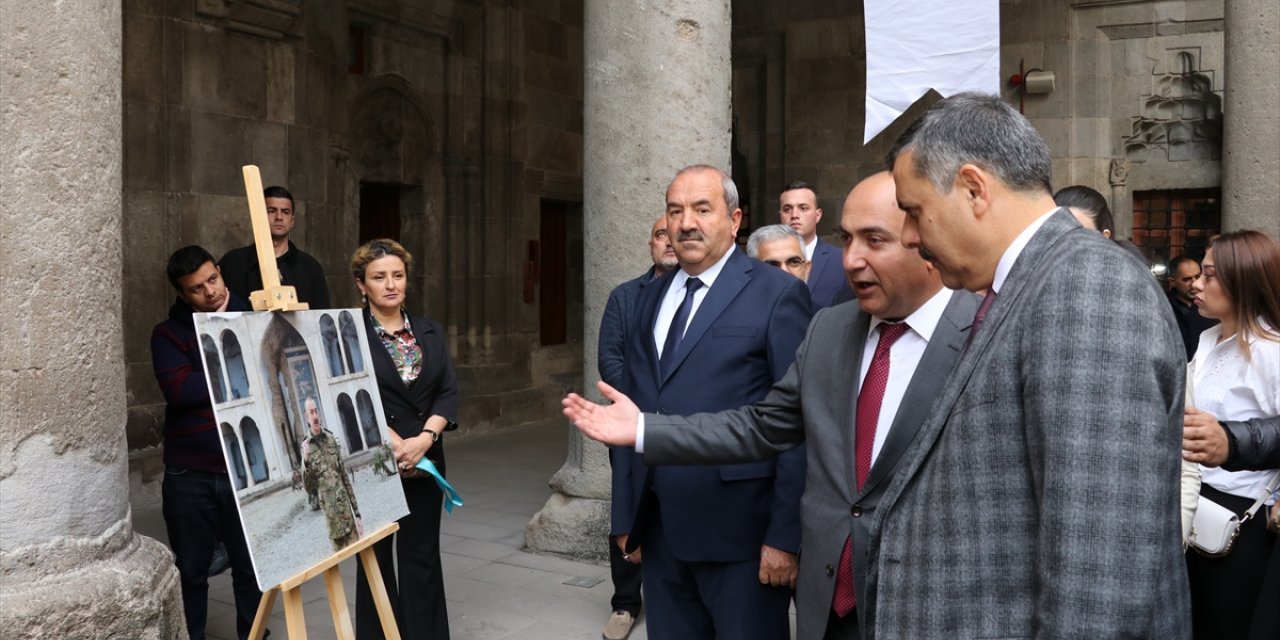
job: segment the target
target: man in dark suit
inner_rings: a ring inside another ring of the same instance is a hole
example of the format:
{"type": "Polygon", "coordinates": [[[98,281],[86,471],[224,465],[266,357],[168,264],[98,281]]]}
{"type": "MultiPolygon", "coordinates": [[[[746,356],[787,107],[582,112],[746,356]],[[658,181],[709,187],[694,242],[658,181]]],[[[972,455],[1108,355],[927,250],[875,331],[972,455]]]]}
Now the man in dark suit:
{"type": "Polygon", "coordinates": [[[1187,256],[1180,256],[1170,261],[1169,270],[1172,286],[1167,295],[1180,331],[1188,363],[1193,358],[1198,347],[1200,334],[1204,331],[1218,324],[1218,320],[1202,316],[1193,301],[1190,285],[1201,275],[1201,268],[1197,261],[1187,256]]]}
{"type": "MultiPolygon", "coordinates": [[[[633,322],[636,297],[643,287],[679,266],[668,233],[665,213],[654,222],[649,235],[648,246],[653,264],[645,273],[614,288],[610,293],[600,324],[597,359],[600,378],[610,385],[619,385],[624,371],[626,345],[635,328],[633,322]]],[[[603,640],[624,640],[631,631],[642,605],[641,591],[642,575],[638,564],[623,557],[623,552],[611,535],[609,540],[611,576],[615,592],[611,600],[612,613],[602,632],[603,640]]],[[[609,454],[611,465],[619,449],[610,447],[609,454]]]]}
{"type": "MultiPolygon", "coordinates": [[[[746,465],[648,467],[634,450],[615,457],[613,492],[613,532],[630,559],[641,561],[649,635],[656,638],[723,638],[772,640],[789,634],[788,610],[800,541],[798,511],[804,476],[804,452],[795,449],[776,458],[746,465]]],[[[636,300],[636,332],[628,344],[622,389],[649,411],[681,414],[721,410],[760,400],[789,367],[812,314],[805,285],[789,275],[746,257],[733,246],[741,216],[733,181],[718,168],[698,164],[679,171],[667,190],[667,221],[680,267],[642,289],[636,300]]]]}
{"type": "Polygon", "coordinates": [[[837,295],[848,288],[841,265],[841,253],[837,247],[819,239],[817,235],[817,226],[823,215],[822,209],[817,206],[816,190],[807,182],[795,181],[786,185],[779,197],[779,214],[781,223],[795,229],[803,238],[805,257],[812,264],[807,281],[815,310],[831,306],[837,295]]]}
{"type": "Polygon", "coordinates": [[[946,286],[988,292],[975,318],[968,345],[873,516],[869,546],[864,638],[1185,638],[1190,636],[1190,601],[1180,533],[1179,485],[1185,370],[1179,333],[1170,313],[1153,313],[1164,295],[1143,265],[1110,240],[1084,228],[1051,198],[1049,149],[1032,125],[998,96],[964,93],[939,101],[902,135],[889,155],[900,205],[908,214],[902,241],[936,265],[946,286]]]}
{"type": "MultiPolygon", "coordinates": [[[[700,463],[762,459],[804,441],[808,443],[807,475],[801,509],[803,552],[800,561],[797,598],[798,638],[858,639],[856,596],[865,590],[867,524],[898,463],[925,417],[957,358],[978,305],[977,295],[945,289],[933,267],[898,241],[905,214],[897,207],[892,176],[884,171],[857,184],[846,200],[841,222],[845,272],[859,298],[857,303],[818,311],[790,369],[762,401],[748,407],[690,418],[644,414],[644,456],[648,463],[700,463]],[[896,323],[907,329],[889,330],[896,323]]],[[[573,395],[565,400],[566,413],[589,436],[630,445],[637,433],[636,409],[624,396],[605,390],[615,405],[595,408],[573,395]]]]}
{"type": "MultiPolygon", "coordinates": [[[[296,210],[293,195],[283,186],[270,186],[264,189],[264,197],[272,242],[281,284],[295,287],[299,302],[308,303],[311,309],[330,309],[329,293],[323,269],[315,258],[299,249],[289,237],[296,221],[296,210]]],[[[227,252],[218,263],[229,286],[234,291],[247,295],[263,288],[256,246],[251,244],[227,252]]]]}

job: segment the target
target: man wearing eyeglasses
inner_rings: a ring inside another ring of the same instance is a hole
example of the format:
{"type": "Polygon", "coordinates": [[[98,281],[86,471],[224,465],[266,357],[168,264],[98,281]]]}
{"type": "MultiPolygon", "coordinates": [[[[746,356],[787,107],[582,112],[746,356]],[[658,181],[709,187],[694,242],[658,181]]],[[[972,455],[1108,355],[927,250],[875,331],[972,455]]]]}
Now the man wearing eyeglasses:
{"type": "Polygon", "coordinates": [[[803,281],[807,281],[811,268],[811,263],[805,256],[802,236],[795,230],[785,225],[777,224],[759,228],[750,235],[746,248],[748,255],[771,266],[779,268],[803,281]]]}

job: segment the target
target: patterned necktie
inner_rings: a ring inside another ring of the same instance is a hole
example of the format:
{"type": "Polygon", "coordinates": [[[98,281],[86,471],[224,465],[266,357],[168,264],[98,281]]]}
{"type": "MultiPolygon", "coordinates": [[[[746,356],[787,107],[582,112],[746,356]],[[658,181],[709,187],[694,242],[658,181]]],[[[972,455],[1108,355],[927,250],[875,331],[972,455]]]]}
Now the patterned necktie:
{"type": "MultiPolygon", "coordinates": [[[[870,469],[877,425],[890,368],[890,348],[909,328],[906,323],[888,324],[880,324],[878,342],[869,368],[858,395],[856,418],[855,447],[855,471],[857,491],[861,491],[870,469]]],[[[854,609],[856,602],[853,583],[852,566],[852,541],[850,536],[846,540],[840,559],[832,606],[837,615],[842,618],[854,609]]]]}
{"type": "Polygon", "coordinates": [[[703,284],[697,277],[687,279],[685,296],[673,319],[668,331],[659,363],[662,374],[664,378],[668,375],[670,366],[675,362],[675,356],[683,339],[684,334],[691,312],[695,293],[703,284]]]}
{"type": "Polygon", "coordinates": [[[987,313],[997,297],[997,293],[993,290],[989,290],[985,296],[976,313],[965,343],[966,350],[978,332],[985,320],[987,313]]]}

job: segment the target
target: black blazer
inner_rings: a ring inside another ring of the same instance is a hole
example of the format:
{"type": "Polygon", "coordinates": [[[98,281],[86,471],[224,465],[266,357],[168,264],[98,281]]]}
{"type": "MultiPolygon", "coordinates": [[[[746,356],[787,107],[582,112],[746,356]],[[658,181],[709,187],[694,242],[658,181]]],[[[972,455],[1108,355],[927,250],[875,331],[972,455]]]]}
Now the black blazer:
{"type": "MultiPolygon", "coordinates": [[[[393,360],[375,331],[370,313],[366,308],[363,315],[375,374],[388,426],[403,438],[419,436],[427,419],[434,415],[440,415],[448,420],[446,431],[457,429],[458,398],[456,377],[444,339],[444,331],[440,324],[425,317],[410,315],[410,324],[423,356],[422,370],[417,378],[407,385],[401,380],[393,360]]],[[[443,463],[443,438],[428,450],[426,457],[439,464],[443,463]]]]}

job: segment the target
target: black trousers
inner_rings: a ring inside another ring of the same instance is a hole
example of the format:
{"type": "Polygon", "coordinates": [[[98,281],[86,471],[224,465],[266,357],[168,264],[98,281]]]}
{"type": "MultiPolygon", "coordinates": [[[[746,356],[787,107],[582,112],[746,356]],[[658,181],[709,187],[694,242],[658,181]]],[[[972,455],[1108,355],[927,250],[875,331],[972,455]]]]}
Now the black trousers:
{"type": "MultiPolygon", "coordinates": [[[[1193,630],[1196,640],[1276,638],[1280,630],[1261,628],[1274,623],[1274,611],[1280,604],[1280,599],[1263,596],[1264,584],[1270,579],[1268,589],[1275,590],[1280,576],[1268,575],[1277,565],[1273,558],[1277,545],[1277,535],[1265,530],[1266,511],[1264,506],[1254,517],[1244,524],[1229,554],[1220,558],[1209,558],[1189,549],[1186,557],[1191,591],[1193,630]],[[1257,629],[1254,623],[1256,613],[1258,621],[1257,629]]],[[[1239,514],[1248,509],[1253,500],[1224,493],[1203,484],[1200,494],[1239,514]]]]}
{"type": "Polygon", "coordinates": [[[189,638],[193,640],[204,640],[208,608],[208,573],[214,549],[219,539],[224,542],[232,572],[233,591],[236,608],[236,627],[239,638],[247,638],[261,599],[251,559],[245,539],[230,478],[227,474],[171,467],[166,468],[162,489],[163,500],[162,508],[170,543],[180,575],[184,610],[189,638]]]}
{"type": "Polygon", "coordinates": [[[642,603],[641,591],[642,579],[642,567],[638,564],[633,564],[625,560],[622,553],[613,537],[608,537],[607,542],[610,552],[610,564],[611,576],[614,587],[614,593],[611,599],[612,611],[626,611],[634,617],[639,615],[642,603]]]}
{"type": "MultiPolygon", "coordinates": [[[[399,521],[400,529],[394,534],[376,543],[374,549],[398,625],[401,637],[407,640],[447,640],[449,636],[448,619],[440,556],[440,533],[443,493],[431,477],[402,480],[409,514],[399,521]],[[392,545],[394,541],[397,564],[393,562],[392,545]]],[[[384,636],[362,563],[357,575],[356,612],[356,636],[358,640],[382,640],[384,636]]],[[[444,463],[438,465],[444,474],[444,463]]]]}

